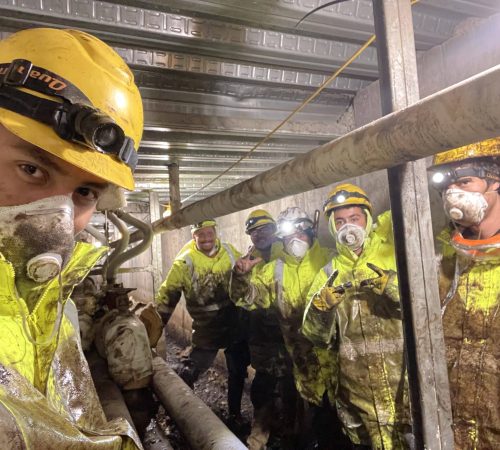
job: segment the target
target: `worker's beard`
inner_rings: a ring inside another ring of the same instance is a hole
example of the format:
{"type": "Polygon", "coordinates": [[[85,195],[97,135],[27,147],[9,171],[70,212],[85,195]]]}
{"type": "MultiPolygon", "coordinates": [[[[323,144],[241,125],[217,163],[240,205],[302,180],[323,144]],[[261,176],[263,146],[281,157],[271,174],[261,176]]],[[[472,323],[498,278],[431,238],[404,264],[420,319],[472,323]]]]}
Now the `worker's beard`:
{"type": "Polygon", "coordinates": [[[57,276],[69,260],[75,244],[74,235],[73,202],[68,196],[56,196],[17,206],[0,207],[0,253],[13,265],[17,282],[30,279],[39,283],[43,283],[57,276]]]}

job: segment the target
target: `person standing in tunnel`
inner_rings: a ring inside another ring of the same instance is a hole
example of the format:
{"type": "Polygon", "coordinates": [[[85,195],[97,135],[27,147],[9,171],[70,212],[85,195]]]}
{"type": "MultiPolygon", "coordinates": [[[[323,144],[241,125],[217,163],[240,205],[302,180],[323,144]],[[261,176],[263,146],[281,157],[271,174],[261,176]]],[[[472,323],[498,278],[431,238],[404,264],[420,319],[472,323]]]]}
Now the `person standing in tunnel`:
{"type": "MultiPolygon", "coordinates": [[[[336,443],[331,441],[332,421],[324,425],[324,415],[329,415],[328,396],[333,400],[335,388],[331,383],[336,369],[335,362],[325,349],[317,348],[299,332],[307,299],[307,293],[316,274],[331,257],[329,250],[320,246],[316,238],[313,222],[303,210],[297,207],[291,207],[281,212],[277,220],[277,236],[282,239],[284,250],[278,258],[258,267],[262,260],[258,258],[253,259],[248,255],[236,262],[231,283],[231,298],[237,305],[249,310],[273,308],[277,314],[287,350],[292,360],[295,385],[302,398],[308,402],[313,431],[321,449],[336,448],[336,443]]],[[[301,441],[311,441],[310,430],[301,429],[298,442],[286,444],[284,448],[305,448],[310,443],[301,441]]]]}
{"type": "MultiPolygon", "coordinates": [[[[251,387],[251,400],[254,407],[252,429],[247,441],[250,450],[257,450],[265,448],[271,433],[277,436],[286,436],[293,428],[295,416],[296,393],[293,376],[291,360],[287,352],[275,310],[271,309],[257,309],[249,312],[249,344],[251,365],[255,370],[255,375],[251,387]]],[[[245,222],[245,232],[249,235],[253,245],[250,249],[248,256],[252,258],[260,258],[263,260],[252,270],[258,270],[258,268],[280,256],[283,251],[283,246],[281,241],[275,234],[277,230],[276,223],[272,216],[265,210],[259,209],[251,212],[245,222]]]]}
{"type": "Polygon", "coordinates": [[[78,335],[67,313],[73,287],[81,281],[105,251],[83,243],[75,244],[75,237],[88,223],[100,199],[118,186],[128,189],[134,189],[133,175],[143,126],[142,101],[131,72],[120,56],[102,41],[82,31],[34,28],[16,33],[0,41],[0,378],[0,448],[57,449],[133,449],[142,447],[132,427],[123,419],[107,422],[92,381],[78,335]]]}
{"type": "Polygon", "coordinates": [[[246,339],[247,319],[237,307],[230,301],[228,291],[230,275],[233,265],[240,254],[231,244],[221,242],[217,237],[215,220],[208,219],[191,226],[192,238],[178,253],[156,297],[156,302],[165,327],[183,293],[187,310],[193,320],[192,349],[188,358],[182,360],[179,374],[187,384],[193,387],[194,382],[212,365],[219,349],[224,349],[228,373],[228,396],[229,424],[236,429],[241,423],[241,399],[250,358],[246,339]]]}
{"type": "Polygon", "coordinates": [[[452,223],[437,238],[441,246],[440,289],[442,304],[442,316],[451,396],[455,447],[462,449],[491,449],[500,448],[500,207],[500,137],[444,152],[435,156],[432,167],[432,184],[441,191],[444,209],[452,223]]]}
{"type": "Polygon", "coordinates": [[[376,230],[372,229],[372,205],[366,193],[360,187],[350,184],[342,184],[335,187],[330,193],[324,207],[330,231],[336,240],[338,255],[321,269],[312,283],[308,295],[311,300],[304,315],[302,333],[316,344],[328,346],[332,358],[338,360],[338,390],[336,398],[337,411],[354,449],[375,449],[379,450],[406,449],[411,443],[411,434],[405,364],[403,353],[403,334],[390,210],[378,217],[376,230]]]}

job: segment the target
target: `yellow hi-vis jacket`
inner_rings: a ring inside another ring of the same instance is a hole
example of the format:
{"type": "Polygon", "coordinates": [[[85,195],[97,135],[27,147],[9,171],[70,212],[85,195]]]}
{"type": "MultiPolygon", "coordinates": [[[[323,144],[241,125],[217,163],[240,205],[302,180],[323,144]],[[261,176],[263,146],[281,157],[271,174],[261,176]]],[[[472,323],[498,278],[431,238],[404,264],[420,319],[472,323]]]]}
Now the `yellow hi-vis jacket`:
{"type": "MultiPolygon", "coordinates": [[[[60,328],[53,333],[56,324],[60,286],[58,278],[48,281],[31,314],[23,299],[18,296],[15,284],[15,274],[12,266],[0,253],[0,449],[20,448],[34,450],[44,449],[99,450],[138,449],[143,447],[132,428],[124,418],[107,422],[92,381],[89,369],[81,348],[80,341],[70,320],[63,314],[60,328]],[[31,340],[35,340],[39,345],[32,344],[31,340]]],[[[89,244],[79,243],[75,248],[72,258],[62,273],[62,298],[66,303],[74,286],[82,281],[96,261],[101,257],[105,249],[96,249],[89,244]]]]}
{"type": "Polygon", "coordinates": [[[458,255],[450,244],[451,233],[449,229],[441,233],[438,239],[443,244],[440,280],[440,291],[443,307],[443,326],[450,386],[455,444],[455,449],[484,450],[500,448],[500,254],[499,249],[500,239],[496,239],[496,245],[492,245],[490,250],[497,255],[483,260],[473,260],[462,255],[458,255]]]}
{"type": "Polygon", "coordinates": [[[180,251],[176,257],[169,272],[156,297],[159,313],[165,316],[172,314],[183,293],[186,301],[186,307],[193,321],[192,326],[193,331],[192,340],[193,345],[201,348],[212,349],[226,348],[244,338],[244,331],[241,322],[240,312],[230,300],[228,294],[230,274],[235,261],[241,255],[231,244],[216,242],[218,250],[214,256],[208,256],[198,250],[194,240],[190,240],[180,251]]]}
{"type": "Polygon", "coordinates": [[[326,392],[333,400],[335,389],[331,383],[334,378],[332,373],[336,370],[335,361],[326,349],[314,347],[310,341],[300,334],[300,328],[307,301],[309,288],[316,274],[320,269],[331,257],[330,251],[320,246],[316,239],[313,245],[301,260],[283,252],[277,259],[252,271],[250,276],[237,276],[233,274],[231,285],[231,298],[237,305],[249,310],[272,307],[276,309],[285,344],[293,363],[293,372],[297,389],[303,398],[310,402],[320,405],[326,392]]]}
{"type": "MultiPolygon", "coordinates": [[[[273,308],[260,308],[249,312],[249,330],[248,341],[252,367],[258,372],[265,373],[274,377],[281,377],[287,375],[292,375],[292,363],[285,346],[282,332],[276,312],[273,308]]],[[[268,262],[276,259],[283,254],[283,245],[281,239],[272,243],[270,255],[268,261],[263,260],[253,268],[258,270],[268,262]]],[[[257,249],[253,249],[252,255],[256,257],[262,257],[261,252],[257,249]]]]}
{"type": "Polygon", "coordinates": [[[398,289],[390,289],[397,294],[395,299],[385,295],[378,295],[371,291],[360,289],[360,281],[378,277],[366,264],[371,263],[383,269],[396,271],[396,266],[390,212],[379,215],[377,232],[372,231],[365,241],[362,254],[358,257],[347,246],[337,245],[338,255],[318,273],[309,291],[310,303],[305,314],[302,332],[314,342],[329,344],[331,353],[339,357],[338,390],[336,399],[338,414],[351,441],[356,444],[369,445],[376,450],[405,449],[406,445],[404,434],[409,431],[409,416],[403,347],[404,346],[398,289]],[[313,296],[323,287],[334,270],[339,270],[334,286],[352,282],[352,288],[347,288],[340,304],[329,311],[319,311],[312,302],[313,296]]]}

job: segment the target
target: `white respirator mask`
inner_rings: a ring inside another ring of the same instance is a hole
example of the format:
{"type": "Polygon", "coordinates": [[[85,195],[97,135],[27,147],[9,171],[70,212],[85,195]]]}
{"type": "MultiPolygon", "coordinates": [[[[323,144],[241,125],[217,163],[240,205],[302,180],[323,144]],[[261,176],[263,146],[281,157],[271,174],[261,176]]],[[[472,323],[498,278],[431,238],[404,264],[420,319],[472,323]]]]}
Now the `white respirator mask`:
{"type": "Polygon", "coordinates": [[[0,207],[0,251],[13,266],[18,280],[29,279],[39,283],[43,283],[50,280],[59,275],[71,256],[75,244],[74,233],[74,206],[72,200],[67,196],[61,195],[47,198],[22,205],[14,206],[0,207]]]}
{"type": "Polygon", "coordinates": [[[296,238],[292,238],[285,246],[285,251],[289,254],[295,257],[299,258],[303,258],[306,254],[310,247],[309,243],[300,239],[296,238]]]}
{"type": "Polygon", "coordinates": [[[337,242],[341,245],[348,247],[352,251],[356,251],[360,249],[363,245],[366,237],[366,232],[364,228],[360,226],[351,223],[347,223],[341,226],[336,235],[337,242]]]}
{"type": "Polygon", "coordinates": [[[451,220],[465,226],[470,226],[479,224],[484,219],[488,204],[483,194],[479,192],[470,192],[455,188],[451,188],[443,192],[443,204],[446,213],[451,220]]]}
{"type": "Polygon", "coordinates": [[[368,210],[364,210],[364,214],[366,215],[366,227],[364,228],[358,225],[350,223],[346,223],[337,230],[336,228],[334,214],[330,215],[328,226],[330,232],[339,245],[345,246],[354,252],[360,249],[364,244],[364,243],[372,229],[373,221],[371,214],[368,210]]]}

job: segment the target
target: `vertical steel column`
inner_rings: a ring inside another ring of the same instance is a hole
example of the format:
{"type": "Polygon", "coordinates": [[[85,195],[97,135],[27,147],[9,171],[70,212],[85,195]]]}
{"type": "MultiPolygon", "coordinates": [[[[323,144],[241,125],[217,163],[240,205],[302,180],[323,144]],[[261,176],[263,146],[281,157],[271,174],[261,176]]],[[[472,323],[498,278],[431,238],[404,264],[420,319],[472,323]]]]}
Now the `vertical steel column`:
{"type": "MultiPolygon", "coordinates": [[[[388,170],[391,203],[397,251],[398,270],[404,322],[406,353],[412,405],[412,415],[417,449],[453,450],[453,436],[451,428],[451,409],[443,335],[440,313],[440,306],[428,192],[425,160],[420,160],[392,168],[388,170]]],[[[410,0],[374,0],[373,4],[377,42],[382,110],[384,115],[405,108],[419,100],[417,69],[410,0]]]]}
{"type": "Polygon", "coordinates": [[[180,195],[179,171],[179,167],[177,163],[173,163],[168,165],[169,177],[169,193],[170,199],[171,213],[173,214],[179,210],[181,206],[180,195]]]}
{"type": "MultiPolygon", "coordinates": [[[[153,270],[152,274],[153,278],[153,287],[154,293],[158,292],[162,282],[163,276],[162,251],[161,240],[161,235],[155,234],[151,245],[152,259],[152,264],[153,270]]],[[[159,200],[159,193],[151,191],[149,193],[149,200],[150,218],[152,224],[162,218],[161,207],[159,200]]]]}

